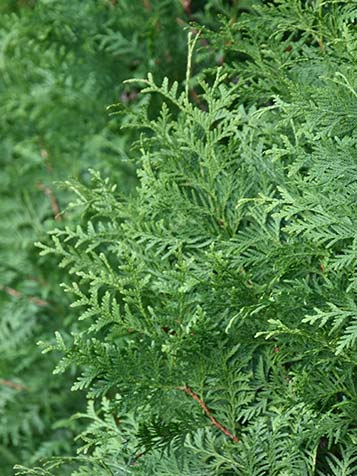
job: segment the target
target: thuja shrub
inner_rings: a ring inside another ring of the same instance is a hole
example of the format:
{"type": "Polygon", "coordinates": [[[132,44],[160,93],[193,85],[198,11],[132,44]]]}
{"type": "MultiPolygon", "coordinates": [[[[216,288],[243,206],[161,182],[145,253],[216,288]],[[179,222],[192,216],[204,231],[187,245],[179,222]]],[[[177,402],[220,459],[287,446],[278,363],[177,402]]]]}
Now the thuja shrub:
{"type": "MultiPolygon", "coordinates": [[[[123,85],[122,81],[130,77],[144,78],[152,70],[158,78],[168,75],[180,82],[184,79],[186,58],[186,34],[183,28],[194,14],[198,21],[213,21],[214,1],[191,12],[183,3],[158,0],[110,1],[102,0],[76,1],[18,1],[2,0],[0,8],[0,233],[0,473],[5,476],[13,474],[12,468],[15,463],[35,464],[41,457],[72,453],[73,437],[80,430],[77,422],[63,423],[84,405],[81,394],[70,394],[70,388],[75,369],[71,368],[71,376],[52,378],[52,371],[58,358],[53,354],[43,358],[36,344],[40,340],[49,340],[57,328],[68,334],[73,326],[78,327],[74,313],[68,310],[70,301],[60,290],[59,283],[67,279],[51,257],[39,260],[34,242],[43,239],[56,222],[61,227],[76,222],[76,212],[67,208],[68,192],[53,183],[71,176],[88,182],[88,167],[96,167],[118,183],[122,192],[128,193],[136,183],[134,160],[129,163],[130,146],[137,133],[133,130],[119,134],[118,122],[110,118],[106,106],[118,101],[130,110],[138,109],[146,99],[138,96],[138,86],[123,85]]],[[[158,101],[147,101],[150,114],[157,114],[158,101]]]]}
{"type": "Polygon", "coordinates": [[[186,88],[168,79],[159,82],[151,75],[141,81],[141,93],[163,97],[161,112],[155,117],[141,113],[124,122],[144,130],[138,145],[141,154],[137,193],[128,199],[112,181],[93,171],[91,186],[75,180],[68,185],[77,196],[75,204],[83,215],[80,224],[51,232],[52,244],[40,244],[43,256],[55,255],[74,281],[64,286],[79,313],[81,326],[72,336],[58,331],[55,342],[43,345],[45,351],[57,350],[64,355],[56,370],[61,374],[76,365],[81,372],[72,389],[87,392],[88,410],[75,415],[87,425],[78,438],[83,444],[76,459],[51,459],[41,468],[27,469],[18,467],[18,474],[35,475],[63,474],[108,476],[129,474],[148,475],[289,475],[351,476],[357,473],[356,314],[356,184],[355,175],[357,108],[355,6],[343,1],[295,1],[270,3],[242,16],[239,23],[223,18],[219,32],[202,31],[201,59],[211,47],[224,52],[222,67],[208,69],[199,81],[189,82],[194,43],[199,44],[198,35],[190,36],[186,88]]]}

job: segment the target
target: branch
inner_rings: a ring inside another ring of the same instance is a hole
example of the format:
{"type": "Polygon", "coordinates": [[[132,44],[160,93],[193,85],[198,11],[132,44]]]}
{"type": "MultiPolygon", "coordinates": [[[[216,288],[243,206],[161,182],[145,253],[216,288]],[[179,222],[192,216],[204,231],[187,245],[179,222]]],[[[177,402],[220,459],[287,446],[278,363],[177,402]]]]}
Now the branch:
{"type": "Polygon", "coordinates": [[[235,443],[238,443],[239,441],[238,437],[235,436],[214,417],[203,400],[199,398],[197,394],[193,392],[191,388],[187,386],[182,386],[184,387],[176,387],[177,390],[181,390],[183,391],[190,396],[197,402],[198,402],[201,407],[204,411],[214,426],[215,426],[235,443]]]}
{"type": "MultiPolygon", "coordinates": [[[[17,299],[24,297],[22,293],[13,288],[1,285],[0,286],[0,290],[4,291],[7,294],[12,297],[19,298],[17,299]]],[[[26,297],[27,300],[32,303],[40,307],[43,307],[48,305],[49,303],[46,301],[36,297],[33,297],[29,296],[31,297],[26,297]]]]}
{"type": "Polygon", "coordinates": [[[149,0],[143,0],[143,4],[145,9],[149,11],[153,10],[152,9],[152,6],[149,0]]]}
{"type": "Polygon", "coordinates": [[[186,14],[191,15],[191,0],[180,0],[180,2],[186,14]]]}
{"type": "Polygon", "coordinates": [[[50,199],[51,205],[53,211],[54,219],[58,221],[62,220],[61,212],[57,201],[55,196],[53,192],[50,188],[45,186],[43,183],[39,183],[37,186],[38,189],[44,192],[45,195],[50,199]]]}
{"type": "Polygon", "coordinates": [[[9,380],[0,379],[0,385],[2,385],[6,386],[10,388],[12,388],[19,391],[26,390],[26,387],[20,384],[18,384],[9,380]]]}

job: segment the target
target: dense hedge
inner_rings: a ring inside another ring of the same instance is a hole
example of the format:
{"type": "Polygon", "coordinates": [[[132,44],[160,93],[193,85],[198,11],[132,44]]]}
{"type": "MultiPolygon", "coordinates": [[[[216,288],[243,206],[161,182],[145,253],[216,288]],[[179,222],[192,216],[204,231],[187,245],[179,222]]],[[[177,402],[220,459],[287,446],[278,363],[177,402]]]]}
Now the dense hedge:
{"type": "MultiPolygon", "coordinates": [[[[137,138],[131,153],[137,165],[138,186],[131,195],[123,187],[123,170],[112,162],[102,168],[100,162],[92,164],[91,182],[79,175],[66,184],[73,201],[66,222],[37,243],[57,300],[63,299],[62,310],[34,300],[38,295],[31,290],[26,301],[55,319],[38,334],[45,356],[35,356],[39,363],[31,365],[30,379],[48,374],[48,366],[62,354],[51,385],[72,384],[73,393],[50,394],[49,399],[68,399],[65,415],[53,415],[53,431],[62,428],[60,457],[17,466],[17,474],[45,476],[183,475],[242,476],[352,476],[357,473],[356,302],[356,234],[357,70],[357,9],[353,2],[339,0],[311,1],[294,0],[265,2],[210,2],[194,16],[190,10],[191,2],[181,2],[191,22],[186,72],[178,63],[179,76],[156,65],[144,80],[141,74],[125,84],[125,100],[111,107],[111,123],[121,142],[137,138]],[[79,446],[75,456],[71,432],[79,446]],[[63,280],[65,295],[55,285],[63,280]],[[86,412],[78,395],[88,400],[86,412]],[[222,14],[218,26],[215,21],[218,11],[222,14]],[[72,412],[75,418],[63,421],[72,412]]],[[[18,377],[7,390],[26,397],[25,379],[18,377]]],[[[36,277],[39,273],[35,255],[31,255],[36,277]]],[[[42,389],[49,390],[48,382],[41,381],[42,389]]],[[[121,156],[129,154],[123,146],[121,156]]]]}

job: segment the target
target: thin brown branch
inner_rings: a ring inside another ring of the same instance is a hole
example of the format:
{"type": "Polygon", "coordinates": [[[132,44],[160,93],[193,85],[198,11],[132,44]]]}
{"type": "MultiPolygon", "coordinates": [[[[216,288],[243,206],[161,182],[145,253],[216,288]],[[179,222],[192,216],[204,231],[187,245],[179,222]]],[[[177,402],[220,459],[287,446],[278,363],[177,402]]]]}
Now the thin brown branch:
{"type": "Polygon", "coordinates": [[[319,45],[319,46],[323,53],[325,53],[325,46],[322,38],[318,38],[317,41],[319,45]]]}
{"type": "Polygon", "coordinates": [[[137,466],[138,464],[138,460],[145,455],[145,452],[141,452],[137,454],[136,454],[133,459],[130,463],[131,466],[137,466]]]}
{"type": "Polygon", "coordinates": [[[53,174],[53,167],[50,161],[49,154],[49,153],[43,141],[40,141],[40,155],[43,160],[48,172],[51,174],[52,172],[53,174]]]}
{"type": "Polygon", "coordinates": [[[143,4],[145,9],[149,11],[153,10],[152,9],[152,6],[149,0],[143,0],[143,4]]]}
{"type": "Polygon", "coordinates": [[[3,385],[16,390],[21,391],[26,390],[26,387],[20,384],[18,384],[9,380],[1,379],[0,380],[0,385],[3,385]]]}
{"type": "Polygon", "coordinates": [[[238,437],[234,435],[215,418],[210,411],[205,403],[191,388],[187,386],[182,386],[184,387],[177,387],[177,390],[181,390],[183,391],[190,396],[199,404],[206,414],[214,426],[215,426],[235,443],[238,443],[239,441],[238,437]]]}
{"type": "Polygon", "coordinates": [[[62,220],[61,212],[56,198],[53,192],[50,188],[46,186],[42,183],[39,183],[37,186],[38,189],[44,192],[45,195],[49,198],[51,205],[54,217],[55,220],[60,221],[62,220]]]}
{"type": "MultiPolygon", "coordinates": [[[[13,288],[1,285],[0,286],[0,290],[1,290],[10,296],[19,299],[24,297],[24,295],[20,292],[13,288]]],[[[31,296],[29,297],[26,296],[26,299],[30,302],[40,307],[43,307],[48,305],[49,303],[46,301],[36,297],[31,296]]]]}
{"type": "Polygon", "coordinates": [[[186,14],[191,15],[191,0],[180,0],[180,2],[186,14]]]}

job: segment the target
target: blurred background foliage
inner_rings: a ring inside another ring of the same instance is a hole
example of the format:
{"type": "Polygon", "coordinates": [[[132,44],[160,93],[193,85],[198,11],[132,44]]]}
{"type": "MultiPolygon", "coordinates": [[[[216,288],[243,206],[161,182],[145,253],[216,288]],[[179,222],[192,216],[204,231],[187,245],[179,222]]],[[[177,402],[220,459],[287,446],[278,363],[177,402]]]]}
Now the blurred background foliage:
{"type": "MultiPolygon", "coordinates": [[[[95,168],[111,178],[126,195],[135,189],[135,153],[130,150],[137,133],[130,130],[120,131],[119,121],[111,118],[107,110],[108,105],[116,102],[134,110],[150,100],[148,107],[154,114],[159,106],[158,99],[139,97],[136,88],[123,85],[124,79],[145,77],[150,70],[158,80],[167,76],[182,83],[185,73],[187,32],[185,28],[191,20],[214,28],[220,13],[236,12],[245,2],[203,1],[192,2],[164,0],[2,0],[0,4],[0,313],[0,444],[1,475],[8,476],[14,463],[35,464],[41,457],[71,453],[72,433],[79,423],[68,422],[68,417],[84,405],[80,393],[71,394],[67,375],[52,377],[56,353],[44,358],[37,346],[38,340],[46,340],[58,328],[69,333],[77,324],[59,285],[65,278],[51,257],[40,258],[33,242],[41,240],[54,225],[64,227],[75,218],[68,207],[68,192],[55,184],[69,177],[88,181],[88,168],[95,168]]],[[[212,62],[212,56],[204,59],[212,62]]]]}

